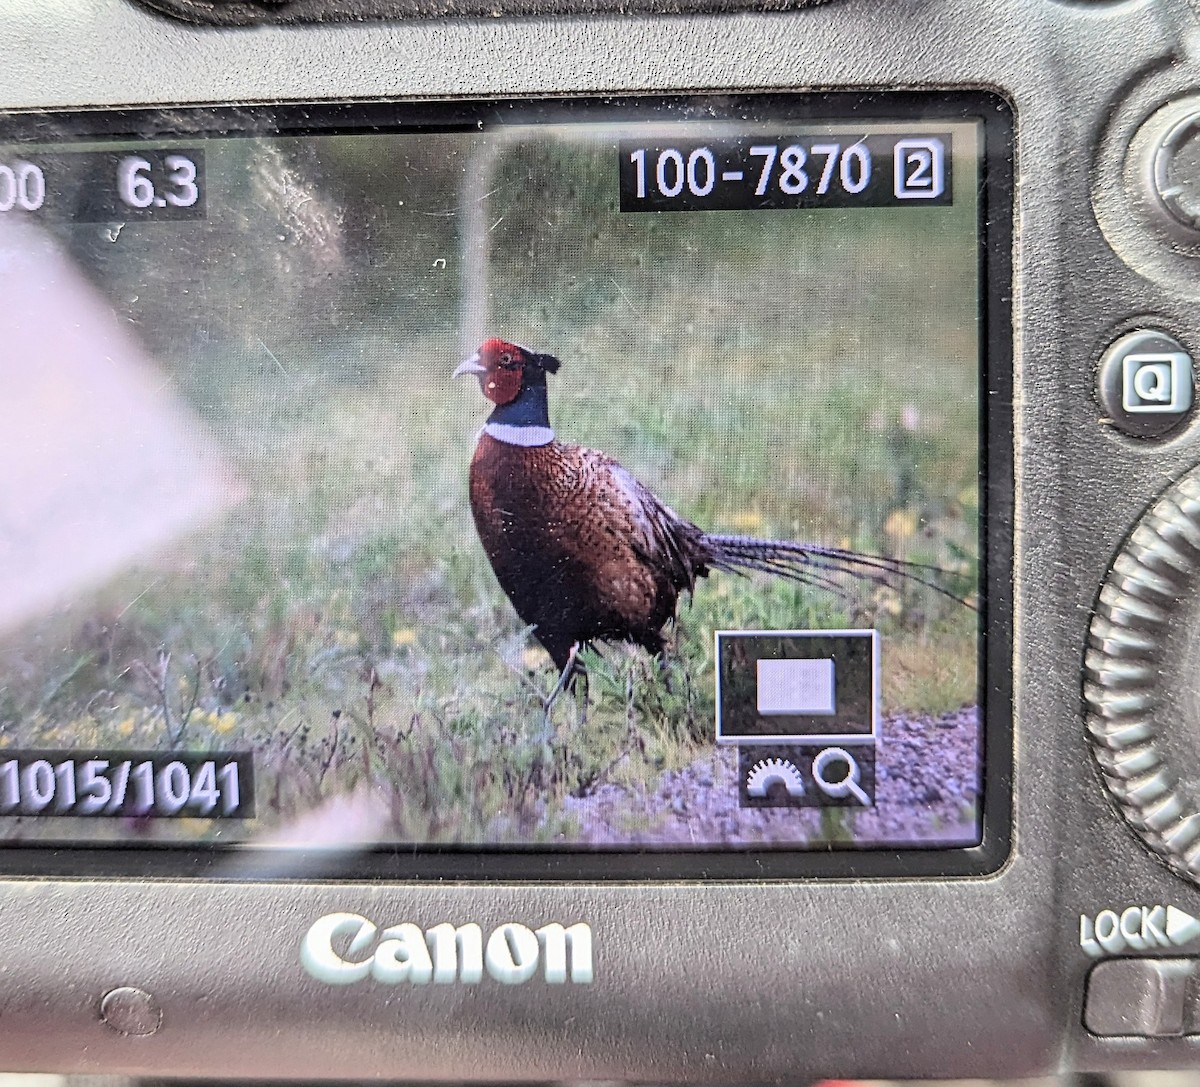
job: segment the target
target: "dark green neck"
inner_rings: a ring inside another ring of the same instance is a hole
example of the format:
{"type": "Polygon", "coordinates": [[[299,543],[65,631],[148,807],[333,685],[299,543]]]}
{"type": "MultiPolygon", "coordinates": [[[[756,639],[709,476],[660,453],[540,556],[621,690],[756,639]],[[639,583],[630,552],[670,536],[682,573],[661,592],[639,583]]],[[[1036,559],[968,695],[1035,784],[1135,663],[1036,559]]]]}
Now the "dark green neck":
{"type": "Polygon", "coordinates": [[[509,403],[497,406],[488,418],[488,423],[514,427],[527,427],[550,428],[548,405],[548,391],[544,374],[539,374],[531,380],[527,379],[517,397],[509,403]]]}

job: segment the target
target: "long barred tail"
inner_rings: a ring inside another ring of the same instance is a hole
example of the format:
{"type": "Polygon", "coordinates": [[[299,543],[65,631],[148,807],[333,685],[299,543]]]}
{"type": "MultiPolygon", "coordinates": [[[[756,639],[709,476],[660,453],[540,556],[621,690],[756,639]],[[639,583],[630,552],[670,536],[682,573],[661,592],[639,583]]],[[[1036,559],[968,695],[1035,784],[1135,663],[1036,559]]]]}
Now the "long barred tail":
{"type": "Polygon", "coordinates": [[[704,534],[702,541],[708,554],[707,561],[710,567],[728,572],[759,571],[830,591],[840,596],[846,595],[844,586],[838,579],[847,576],[885,586],[894,586],[899,579],[915,582],[974,610],[974,605],[947,588],[945,581],[954,575],[940,567],[838,548],[787,541],[764,540],[748,536],[704,534]]]}

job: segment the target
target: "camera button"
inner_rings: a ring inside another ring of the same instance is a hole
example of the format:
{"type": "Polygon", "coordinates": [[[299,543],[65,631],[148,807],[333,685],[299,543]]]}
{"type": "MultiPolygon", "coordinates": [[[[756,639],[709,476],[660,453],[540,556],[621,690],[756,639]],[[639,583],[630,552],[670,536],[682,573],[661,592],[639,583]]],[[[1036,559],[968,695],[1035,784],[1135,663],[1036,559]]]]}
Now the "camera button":
{"type": "Polygon", "coordinates": [[[1166,239],[1177,245],[1195,247],[1200,240],[1200,96],[1191,95],[1167,104],[1151,117],[1139,131],[1131,149],[1131,169],[1136,170],[1146,208],[1154,226],[1166,239]]]}
{"type": "Polygon", "coordinates": [[[1126,334],[1110,345],[1101,358],[1098,374],[1098,396],[1110,423],[1124,434],[1141,439],[1163,439],[1191,416],[1194,404],[1194,368],[1192,355],[1178,340],[1159,330],[1143,329],[1126,334]]]}
{"type": "Polygon", "coordinates": [[[1127,958],[1102,962],[1093,968],[1088,979],[1084,1010],[1084,1023],[1088,1030],[1099,1036],[1169,1037],[1183,1035],[1188,984],[1195,971],[1197,960],[1184,958],[1127,958]]]}

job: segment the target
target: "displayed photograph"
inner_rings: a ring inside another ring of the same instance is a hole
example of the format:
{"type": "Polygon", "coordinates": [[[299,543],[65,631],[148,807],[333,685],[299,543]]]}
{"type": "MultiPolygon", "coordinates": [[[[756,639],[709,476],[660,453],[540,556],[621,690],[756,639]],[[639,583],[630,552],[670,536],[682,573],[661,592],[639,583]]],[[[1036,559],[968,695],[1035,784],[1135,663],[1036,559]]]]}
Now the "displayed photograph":
{"type": "Polygon", "coordinates": [[[61,142],[43,147],[0,143],[0,263],[5,391],[0,413],[0,836],[8,843],[110,842],[281,847],[401,846],[604,851],[966,847],[980,842],[983,719],[980,711],[982,282],[979,124],[838,122],[785,112],[767,119],[517,124],[445,130],[61,142]]]}

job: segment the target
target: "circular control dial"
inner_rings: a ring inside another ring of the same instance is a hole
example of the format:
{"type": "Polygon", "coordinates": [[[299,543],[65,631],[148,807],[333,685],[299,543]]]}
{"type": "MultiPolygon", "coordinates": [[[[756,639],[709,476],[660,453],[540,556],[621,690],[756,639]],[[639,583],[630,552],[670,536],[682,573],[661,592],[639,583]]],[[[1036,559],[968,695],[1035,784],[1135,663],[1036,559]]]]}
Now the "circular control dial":
{"type": "Polygon", "coordinates": [[[1194,235],[1200,235],[1200,103],[1162,136],[1154,154],[1153,171],[1155,194],[1165,210],[1178,224],[1194,235]]]}
{"type": "Polygon", "coordinates": [[[1142,517],[1116,558],[1102,588],[1091,624],[1085,663],[1085,698],[1088,706],[1087,725],[1094,752],[1108,788],[1130,825],[1173,869],[1200,884],[1200,466],[1169,488],[1142,517]]]}
{"type": "Polygon", "coordinates": [[[1170,103],[1160,109],[1148,119],[1135,136],[1131,151],[1142,199],[1157,230],[1175,243],[1189,247],[1200,245],[1200,95],[1193,95],[1170,103]]]}

